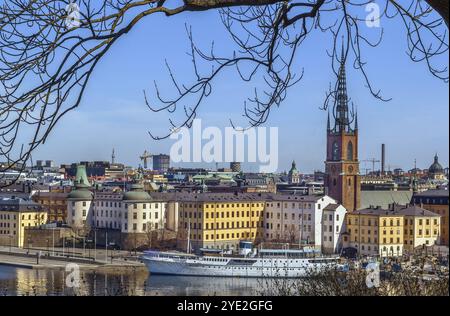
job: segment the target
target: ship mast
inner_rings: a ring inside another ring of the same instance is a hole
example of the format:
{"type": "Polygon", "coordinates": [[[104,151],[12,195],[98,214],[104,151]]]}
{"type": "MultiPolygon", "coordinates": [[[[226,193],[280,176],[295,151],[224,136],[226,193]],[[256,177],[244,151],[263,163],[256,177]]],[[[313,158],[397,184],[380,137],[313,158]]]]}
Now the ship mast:
{"type": "Polygon", "coordinates": [[[187,253],[190,254],[190,230],[191,222],[190,224],[190,219],[189,217],[188,224],[188,229],[187,244],[187,253]]]}

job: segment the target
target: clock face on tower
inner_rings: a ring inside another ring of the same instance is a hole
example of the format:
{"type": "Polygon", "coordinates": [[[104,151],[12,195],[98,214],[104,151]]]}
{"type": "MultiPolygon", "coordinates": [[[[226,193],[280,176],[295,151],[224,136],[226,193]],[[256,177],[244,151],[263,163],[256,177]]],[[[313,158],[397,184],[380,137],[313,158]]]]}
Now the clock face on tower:
{"type": "Polygon", "coordinates": [[[353,173],[354,168],[352,167],[354,166],[349,166],[348,169],[349,173],[353,173]]]}

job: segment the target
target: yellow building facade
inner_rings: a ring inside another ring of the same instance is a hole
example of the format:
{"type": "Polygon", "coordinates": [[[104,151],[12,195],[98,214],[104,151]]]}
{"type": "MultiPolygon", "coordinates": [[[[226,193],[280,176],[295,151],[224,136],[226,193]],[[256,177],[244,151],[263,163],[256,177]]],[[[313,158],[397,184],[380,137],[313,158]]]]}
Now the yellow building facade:
{"type": "Polygon", "coordinates": [[[413,194],[412,201],[415,205],[420,205],[424,209],[428,210],[440,216],[440,244],[442,245],[449,246],[449,194],[448,190],[429,190],[422,192],[413,194]]]}
{"type": "Polygon", "coordinates": [[[434,245],[439,243],[440,237],[440,224],[441,220],[440,216],[436,214],[429,211],[423,210],[423,214],[421,210],[416,214],[404,214],[404,244],[405,252],[413,253],[414,249],[423,245],[428,246],[434,245]]]}
{"type": "Polygon", "coordinates": [[[47,212],[38,204],[29,201],[17,200],[9,200],[5,201],[0,201],[0,246],[18,247],[22,248],[25,242],[24,237],[25,233],[25,229],[42,225],[47,222],[47,212]]]}
{"type": "Polygon", "coordinates": [[[347,214],[347,233],[344,239],[346,246],[356,249],[358,254],[363,256],[396,257],[411,252],[417,247],[424,245],[430,246],[439,243],[439,236],[440,220],[439,216],[417,206],[403,206],[395,205],[389,210],[378,207],[374,207],[353,212],[347,214]]]}
{"type": "Polygon", "coordinates": [[[356,249],[359,255],[387,257],[385,256],[398,256],[403,254],[403,217],[392,211],[384,210],[380,208],[370,208],[348,213],[347,214],[347,230],[348,246],[356,249]]]}
{"type": "Polygon", "coordinates": [[[191,250],[198,250],[199,248],[238,250],[239,242],[243,240],[257,242],[263,237],[263,222],[264,200],[257,194],[228,194],[202,193],[200,194],[190,194],[180,198],[179,205],[179,245],[184,243],[184,247],[188,247],[187,243],[189,238],[191,250]]]}

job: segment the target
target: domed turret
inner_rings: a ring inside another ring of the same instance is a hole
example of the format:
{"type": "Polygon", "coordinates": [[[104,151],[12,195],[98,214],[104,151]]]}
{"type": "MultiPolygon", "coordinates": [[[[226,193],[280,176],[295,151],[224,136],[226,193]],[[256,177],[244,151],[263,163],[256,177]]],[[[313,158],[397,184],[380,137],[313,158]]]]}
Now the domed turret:
{"type": "Polygon", "coordinates": [[[291,168],[288,174],[289,182],[291,184],[298,183],[300,182],[300,178],[299,171],[297,170],[295,161],[293,161],[292,164],[291,168]]]}
{"type": "Polygon", "coordinates": [[[434,158],[434,162],[433,163],[429,168],[428,172],[431,173],[435,174],[438,173],[444,173],[444,170],[440,163],[439,164],[437,153],[434,158]]]}
{"type": "Polygon", "coordinates": [[[151,199],[150,195],[146,192],[145,193],[143,185],[139,184],[132,184],[129,192],[124,193],[123,198],[123,200],[134,201],[146,201],[151,200],[151,199]]]}
{"type": "Polygon", "coordinates": [[[436,154],[434,158],[434,160],[433,164],[429,167],[428,172],[429,179],[430,178],[436,180],[440,180],[444,179],[445,175],[444,169],[438,160],[438,155],[436,154]]]}
{"type": "Polygon", "coordinates": [[[68,195],[68,199],[87,200],[91,200],[93,196],[93,193],[88,189],[91,187],[83,183],[76,183],[74,188],[68,195]]]}

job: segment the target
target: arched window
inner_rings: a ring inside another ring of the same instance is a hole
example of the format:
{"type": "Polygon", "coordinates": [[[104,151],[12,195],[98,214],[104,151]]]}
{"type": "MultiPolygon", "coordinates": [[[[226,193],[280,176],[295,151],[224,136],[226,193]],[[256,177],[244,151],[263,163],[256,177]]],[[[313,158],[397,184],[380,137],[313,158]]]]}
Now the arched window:
{"type": "Polygon", "coordinates": [[[333,180],[333,185],[336,186],[337,184],[337,182],[335,178],[333,180]]]}
{"type": "Polygon", "coordinates": [[[351,141],[350,140],[347,146],[347,160],[353,160],[353,145],[351,141]]]}
{"type": "Polygon", "coordinates": [[[332,159],[336,161],[339,160],[340,160],[339,155],[339,146],[337,142],[335,141],[332,146],[332,159]]]}

